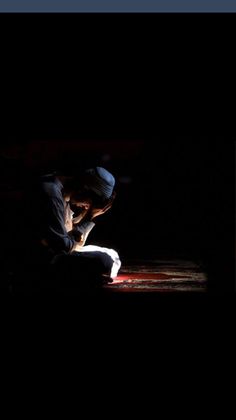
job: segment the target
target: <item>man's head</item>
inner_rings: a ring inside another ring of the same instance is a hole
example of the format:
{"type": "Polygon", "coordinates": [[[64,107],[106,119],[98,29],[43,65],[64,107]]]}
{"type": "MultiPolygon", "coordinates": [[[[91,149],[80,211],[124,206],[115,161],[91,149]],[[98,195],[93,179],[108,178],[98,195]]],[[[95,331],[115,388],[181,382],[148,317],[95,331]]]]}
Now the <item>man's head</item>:
{"type": "Polygon", "coordinates": [[[98,208],[102,208],[107,205],[112,198],[114,193],[115,179],[112,174],[105,169],[101,167],[97,167],[86,170],[77,182],[75,180],[75,186],[74,190],[71,195],[71,203],[80,207],[88,208],[92,206],[98,208]]]}
{"type": "Polygon", "coordinates": [[[112,174],[105,169],[101,167],[94,167],[96,168],[89,169],[85,171],[83,181],[84,186],[85,190],[92,191],[99,197],[103,200],[107,200],[111,198],[115,184],[115,179],[112,174]]]}

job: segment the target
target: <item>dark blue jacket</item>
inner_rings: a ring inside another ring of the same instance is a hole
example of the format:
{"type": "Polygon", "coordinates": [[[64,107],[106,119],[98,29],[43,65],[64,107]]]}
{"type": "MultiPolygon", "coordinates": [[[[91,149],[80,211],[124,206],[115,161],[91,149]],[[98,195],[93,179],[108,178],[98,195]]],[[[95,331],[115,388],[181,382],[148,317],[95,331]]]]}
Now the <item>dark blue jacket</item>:
{"type": "MultiPolygon", "coordinates": [[[[73,234],[68,233],[65,228],[65,201],[63,197],[63,186],[59,179],[54,175],[46,175],[40,179],[38,186],[34,192],[34,204],[32,228],[33,230],[35,240],[42,245],[49,248],[54,255],[63,252],[69,253],[72,249],[75,243],[75,239],[73,238],[73,234]]],[[[83,222],[75,229],[87,236],[87,235],[95,224],[92,222],[83,222]]]]}

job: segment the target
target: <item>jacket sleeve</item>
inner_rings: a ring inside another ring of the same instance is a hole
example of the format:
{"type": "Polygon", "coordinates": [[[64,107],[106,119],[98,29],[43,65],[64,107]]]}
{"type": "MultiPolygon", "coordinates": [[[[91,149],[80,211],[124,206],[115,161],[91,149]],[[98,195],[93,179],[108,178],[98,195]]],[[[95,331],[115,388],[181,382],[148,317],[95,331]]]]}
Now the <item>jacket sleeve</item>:
{"type": "Polygon", "coordinates": [[[70,252],[75,244],[75,240],[68,234],[65,228],[64,209],[64,204],[63,200],[58,197],[51,197],[47,204],[48,210],[47,208],[48,222],[48,228],[46,234],[46,239],[50,247],[57,252],[65,251],[66,252],[70,252]]]}
{"type": "Polygon", "coordinates": [[[89,234],[95,225],[95,223],[91,221],[90,222],[88,221],[89,222],[84,222],[79,225],[74,227],[73,229],[70,233],[70,235],[78,240],[80,240],[81,235],[83,235],[84,239],[84,243],[85,243],[89,234]]]}

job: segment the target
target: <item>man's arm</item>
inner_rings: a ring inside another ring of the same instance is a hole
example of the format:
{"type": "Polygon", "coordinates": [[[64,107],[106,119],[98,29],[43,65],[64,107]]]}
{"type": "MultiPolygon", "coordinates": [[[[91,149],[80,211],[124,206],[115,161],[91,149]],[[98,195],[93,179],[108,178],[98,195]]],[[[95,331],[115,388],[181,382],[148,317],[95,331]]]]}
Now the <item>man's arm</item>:
{"type": "Polygon", "coordinates": [[[50,247],[57,252],[65,251],[70,252],[72,251],[76,243],[75,239],[70,236],[66,230],[65,224],[64,211],[64,204],[63,200],[58,197],[51,197],[47,204],[47,213],[48,225],[46,235],[46,239],[50,247]]]}
{"type": "Polygon", "coordinates": [[[75,225],[74,227],[69,233],[75,240],[81,242],[79,241],[83,240],[83,245],[84,245],[86,241],[89,234],[95,225],[95,223],[93,222],[85,222],[80,225],[75,225]]]}
{"type": "Polygon", "coordinates": [[[117,194],[113,193],[112,197],[104,208],[99,208],[91,207],[87,209],[83,209],[79,216],[73,219],[73,228],[69,233],[80,245],[77,246],[78,250],[81,249],[81,244],[84,245],[86,241],[89,234],[94,227],[95,226],[94,219],[99,216],[104,214],[111,208],[116,195],[117,194]],[[83,222],[81,221],[84,220],[83,222]]]}
{"type": "Polygon", "coordinates": [[[88,211],[89,210],[85,209],[81,212],[79,216],[72,218],[73,216],[73,211],[71,210],[69,202],[67,202],[65,208],[65,228],[71,238],[75,240],[75,244],[73,246],[72,251],[76,250],[79,251],[83,245],[84,245],[89,234],[92,229],[95,225],[95,223],[90,221],[88,221],[81,223],[84,218],[86,218],[88,211]]]}

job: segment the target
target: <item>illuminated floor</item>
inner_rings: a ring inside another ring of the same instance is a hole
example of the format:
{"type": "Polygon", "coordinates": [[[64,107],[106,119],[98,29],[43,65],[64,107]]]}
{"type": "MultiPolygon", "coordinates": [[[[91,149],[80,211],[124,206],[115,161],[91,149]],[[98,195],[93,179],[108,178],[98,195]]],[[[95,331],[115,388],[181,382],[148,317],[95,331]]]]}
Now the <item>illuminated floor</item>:
{"type": "Polygon", "coordinates": [[[129,262],[122,267],[118,275],[111,284],[104,286],[106,290],[117,292],[205,292],[207,288],[207,277],[202,268],[197,264],[191,261],[175,260],[153,260],[149,261],[135,261],[129,262]]]}

